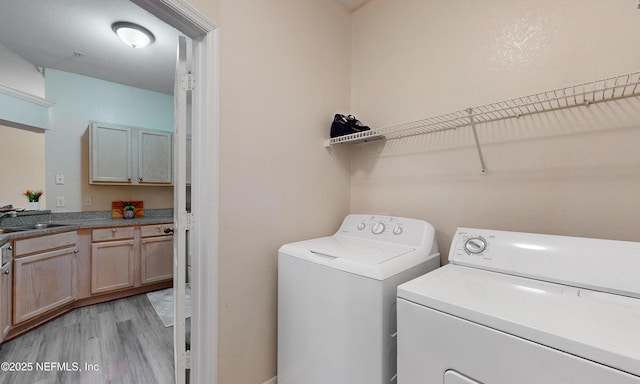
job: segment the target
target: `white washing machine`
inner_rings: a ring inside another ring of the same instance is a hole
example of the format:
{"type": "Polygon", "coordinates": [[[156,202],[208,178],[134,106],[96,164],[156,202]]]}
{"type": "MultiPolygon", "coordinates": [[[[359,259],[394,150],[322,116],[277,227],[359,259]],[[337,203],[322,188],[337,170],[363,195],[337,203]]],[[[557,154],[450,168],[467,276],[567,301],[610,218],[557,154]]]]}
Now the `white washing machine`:
{"type": "Polygon", "coordinates": [[[279,249],[278,260],[278,384],[379,384],[396,382],[396,290],[398,285],[439,267],[440,263],[433,227],[425,221],[387,216],[348,215],[334,236],[286,244],[279,249]]]}
{"type": "Polygon", "coordinates": [[[640,243],[463,228],[459,228],[454,236],[447,265],[398,287],[398,384],[640,384],[640,243]]]}

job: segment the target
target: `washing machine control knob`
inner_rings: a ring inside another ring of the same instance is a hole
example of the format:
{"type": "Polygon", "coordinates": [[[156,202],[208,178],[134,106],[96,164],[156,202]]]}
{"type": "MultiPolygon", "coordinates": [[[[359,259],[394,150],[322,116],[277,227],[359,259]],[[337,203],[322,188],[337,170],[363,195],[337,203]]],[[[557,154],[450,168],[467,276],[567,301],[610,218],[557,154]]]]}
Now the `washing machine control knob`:
{"type": "Polygon", "coordinates": [[[485,240],[481,237],[474,237],[467,239],[464,245],[465,250],[470,254],[479,254],[486,250],[487,244],[485,240]]]}
{"type": "Polygon", "coordinates": [[[358,224],[357,228],[358,230],[362,230],[365,229],[366,225],[364,222],[362,222],[358,224]]]}
{"type": "Polygon", "coordinates": [[[383,233],[385,229],[385,227],[384,223],[380,222],[376,222],[372,227],[372,233],[377,235],[383,233]]]}
{"type": "Polygon", "coordinates": [[[398,226],[396,226],[393,231],[393,234],[396,235],[400,235],[403,231],[402,227],[398,226]]]}

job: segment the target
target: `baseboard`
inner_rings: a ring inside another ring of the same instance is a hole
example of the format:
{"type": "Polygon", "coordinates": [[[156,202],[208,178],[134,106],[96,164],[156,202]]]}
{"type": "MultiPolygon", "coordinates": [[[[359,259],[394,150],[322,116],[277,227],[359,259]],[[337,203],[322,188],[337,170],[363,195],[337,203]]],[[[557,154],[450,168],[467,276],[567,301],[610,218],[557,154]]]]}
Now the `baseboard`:
{"type": "Polygon", "coordinates": [[[272,378],[263,383],[264,384],[277,384],[277,376],[276,376],[272,378]]]}

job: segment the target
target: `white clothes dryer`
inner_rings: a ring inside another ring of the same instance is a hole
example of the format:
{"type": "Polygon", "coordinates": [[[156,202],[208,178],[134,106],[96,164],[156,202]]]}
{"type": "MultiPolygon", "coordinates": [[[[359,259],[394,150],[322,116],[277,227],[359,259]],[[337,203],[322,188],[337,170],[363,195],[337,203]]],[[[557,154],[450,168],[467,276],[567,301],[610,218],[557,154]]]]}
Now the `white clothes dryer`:
{"type": "Polygon", "coordinates": [[[439,267],[440,263],[433,227],[425,221],[387,216],[348,215],[337,232],[332,236],[282,245],[278,258],[278,384],[384,384],[396,382],[396,290],[398,285],[439,267]]]}
{"type": "Polygon", "coordinates": [[[405,384],[640,384],[640,243],[464,228],[459,228],[454,236],[447,265],[398,287],[398,384],[405,384]]]}

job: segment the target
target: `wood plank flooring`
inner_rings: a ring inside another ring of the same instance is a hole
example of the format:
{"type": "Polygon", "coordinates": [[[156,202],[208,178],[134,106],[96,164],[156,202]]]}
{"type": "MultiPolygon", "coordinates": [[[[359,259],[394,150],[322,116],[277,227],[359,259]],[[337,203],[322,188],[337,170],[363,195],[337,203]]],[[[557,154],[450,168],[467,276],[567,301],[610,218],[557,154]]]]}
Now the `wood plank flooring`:
{"type": "Polygon", "coordinates": [[[0,345],[0,362],[20,363],[28,372],[9,371],[4,365],[0,373],[0,384],[20,384],[24,383],[47,384],[174,384],[173,327],[164,327],[145,295],[131,297],[76,309],[24,335],[0,345]]]}

